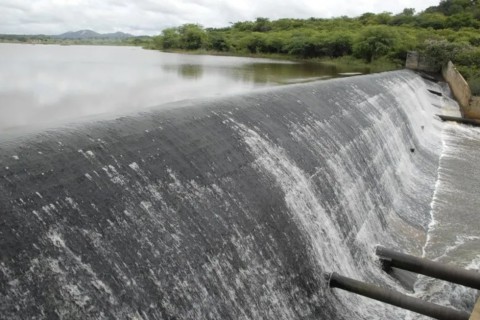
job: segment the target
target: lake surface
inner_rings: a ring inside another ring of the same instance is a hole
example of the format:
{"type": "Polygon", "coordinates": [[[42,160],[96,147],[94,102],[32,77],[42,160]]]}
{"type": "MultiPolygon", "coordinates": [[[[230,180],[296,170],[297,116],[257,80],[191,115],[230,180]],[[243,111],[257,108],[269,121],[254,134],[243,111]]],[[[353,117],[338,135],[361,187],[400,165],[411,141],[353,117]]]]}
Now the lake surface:
{"type": "Polygon", "coordinates": [[[0,133],[17,128],[29,128],[33,126],[49,126],[78,120],[93,115],[116,113],[124,113],[175,101],[235,94],[270,86],[309,81],[334,77],[344,72],[365,72],[365,70],[338,70],[333,66],[266,59],[177,54],[146,50],[136,47],[78,46],[9,44],[0,44],[0,133]]]}

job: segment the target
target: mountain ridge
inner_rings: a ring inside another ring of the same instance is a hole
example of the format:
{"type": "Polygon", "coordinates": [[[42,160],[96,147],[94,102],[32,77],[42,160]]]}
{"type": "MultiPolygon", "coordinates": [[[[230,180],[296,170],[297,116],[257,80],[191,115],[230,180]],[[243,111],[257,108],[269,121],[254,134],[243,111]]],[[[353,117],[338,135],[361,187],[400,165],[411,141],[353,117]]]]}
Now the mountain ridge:
{"type": "Polygon", "coordinates": [[[100,33],[87,29],[75,31],[70,31],[57,35],[53,36],[54,38],[63,39],[123,39],[130,38],[136,36],[126,33],[122,32],[106,33],[100,33]]]}

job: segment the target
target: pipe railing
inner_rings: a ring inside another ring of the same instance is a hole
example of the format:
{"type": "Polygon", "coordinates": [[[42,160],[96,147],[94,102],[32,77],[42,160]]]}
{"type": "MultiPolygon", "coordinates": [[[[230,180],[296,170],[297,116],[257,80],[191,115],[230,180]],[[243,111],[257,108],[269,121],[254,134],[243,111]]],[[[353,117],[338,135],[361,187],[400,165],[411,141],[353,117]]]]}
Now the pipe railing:
{"type": "Polygon", "coordinates": [[[329,286],[332,288],[336,288],[344,290],[383,302],[424,315],[440,320],[468,320],[470,316],[468,313],[438,305],[405,295],[395,291],[366,283],[346,277],[344,277],[334,272],[326,275],[329,281],[329,286]]]}
{"type": "Polygon", "coordinates": [[[417,257],[407,254],[402,253],[380,246],[376,247],[376,253],[380,258],[384,267],[393,267],[417,273],[428,276],[480,290],[480,273],[472,270],[467,270],[459,267],[448,265],[422,258],[417,257]]]}

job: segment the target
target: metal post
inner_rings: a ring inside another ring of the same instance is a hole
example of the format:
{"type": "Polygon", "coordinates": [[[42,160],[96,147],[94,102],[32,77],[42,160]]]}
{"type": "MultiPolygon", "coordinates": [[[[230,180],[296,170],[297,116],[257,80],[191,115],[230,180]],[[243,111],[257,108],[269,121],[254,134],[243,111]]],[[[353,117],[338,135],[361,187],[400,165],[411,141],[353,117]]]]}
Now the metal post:
{"type": "Polygon", "coordinates": [[[468,320],[470,316],[468,313],[427,302],[387,289],[338,275],[338,274],[334,272],[329,275],[329,284],[331,288],[338,288],[370,298],[405,309],[440,320],[468,320]]]}
{"type": "Polygon", "coordinates": [[[383,264],[388,266],[406,270],[458,284],[473,288],[480,290],[480,273],[472,270],[467,270],[462,268],[446,265],[423,258],[421,258],[406,254],[397,252],[380,246],[376,247],[376,254],[384,260],[383,264]]]}

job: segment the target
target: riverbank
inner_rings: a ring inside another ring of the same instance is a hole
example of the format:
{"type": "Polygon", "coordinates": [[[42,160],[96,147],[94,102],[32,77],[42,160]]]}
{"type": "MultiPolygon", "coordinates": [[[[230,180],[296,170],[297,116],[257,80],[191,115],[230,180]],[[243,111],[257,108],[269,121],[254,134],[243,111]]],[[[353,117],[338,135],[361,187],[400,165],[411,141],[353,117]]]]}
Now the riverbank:
{"type": "Polygon", "coordinates": [[[300,58],[285,54],[263,53],[235,52],[228,52],[209,50],[204,49],[190,50],[177,49],[169,50],[160,50],[143,46],[144,49],[151,50],[156,50],[161,52],[191,55],[201,55],[220,56],[235,57],[258,58],[281,60],[298,63],[309,63],[335,67],[341,71],[339,72],[348,72],[353,69],[358,70],[362,69],[366,71],[361,73],[374,73],[397,70],[403,69],[403,63],[399,62],[394,62],[390,60],[382,58],[371,62],[367,62],[362,59],[358,59],[352,56],[344,56],[337,58],[321,57],[323,58],[300,58]]]}

